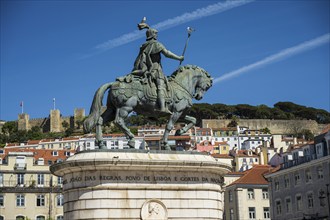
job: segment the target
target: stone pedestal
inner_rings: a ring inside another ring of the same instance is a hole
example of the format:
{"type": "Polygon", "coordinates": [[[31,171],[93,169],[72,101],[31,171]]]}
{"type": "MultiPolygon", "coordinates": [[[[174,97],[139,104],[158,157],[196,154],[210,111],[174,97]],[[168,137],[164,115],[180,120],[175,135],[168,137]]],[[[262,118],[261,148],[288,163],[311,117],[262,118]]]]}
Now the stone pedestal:
{"type": "Polygon", "coordinates": [[[232,168],[226,164],[216,161],[213,157],[196,153],[174,152],[151,152],[137,151],[92,151],[80,152],[69,158],[65,162],[51,166],[51,173],[63,177],[64,209],[64,219],[141,219],[145,220],[168,219],[222,219],[223,213],[223,207],[222,176],[232,168]]]}

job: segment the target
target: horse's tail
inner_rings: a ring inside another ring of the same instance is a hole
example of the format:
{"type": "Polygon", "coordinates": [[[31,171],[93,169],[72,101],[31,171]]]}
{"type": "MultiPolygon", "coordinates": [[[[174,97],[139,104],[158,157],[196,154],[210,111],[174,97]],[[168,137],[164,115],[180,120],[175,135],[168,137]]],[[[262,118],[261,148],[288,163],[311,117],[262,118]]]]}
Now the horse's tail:
{"type": "Polygon", "coordinates": [[[92,104],[90,109],[90,113],[88,117],[84,120],[83,126],[84,130],[85,133],[89,133],[97,124],[100,117],[102,113],[102,102],[104,95],[105,91],[110,88],[110,86],[114,83],[107,83],[103,85],[102,85],[96,92],[94,96],[92,104]]]}

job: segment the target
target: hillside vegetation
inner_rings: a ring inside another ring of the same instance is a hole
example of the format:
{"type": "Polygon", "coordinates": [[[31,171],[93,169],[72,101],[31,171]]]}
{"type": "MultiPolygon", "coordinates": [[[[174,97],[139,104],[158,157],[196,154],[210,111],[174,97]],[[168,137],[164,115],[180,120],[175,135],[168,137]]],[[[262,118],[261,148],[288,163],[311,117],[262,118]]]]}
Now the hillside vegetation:
{"type": "Polygon", "coordinates": [[[320,124],[326,124],[330,123],[330,114],[327,110],[313,108],[300,105],[290,102],[278,102],[272,108],[265,105],[253,106],[246,104],[231,105],[219,104],[206,104],[208,103],[194,104],[190,111],[190,115],[196,118],[199,125],[202,119],[231,119],[235,118],[248,119],[264,119],[287,120],[301,120],[305,119],[310,120],[314,120],[320,124]]]}

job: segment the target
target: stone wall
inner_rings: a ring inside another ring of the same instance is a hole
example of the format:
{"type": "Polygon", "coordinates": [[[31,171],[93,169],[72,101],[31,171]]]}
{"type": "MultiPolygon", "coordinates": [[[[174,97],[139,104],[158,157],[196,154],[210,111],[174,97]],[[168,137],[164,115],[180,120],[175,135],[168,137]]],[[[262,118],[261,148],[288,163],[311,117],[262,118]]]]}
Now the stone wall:
{"type": "MultiPolygon", "coordinates": [[[[302,128],[311,130],[315,135],[319,134],[324,129],[325,125],[319,124],[313,120],[281,120],[261,119],[240,119],[237,124],[242,127],[243,126],[247,127],[250,129],[262,129],[267,127],[271,132],[273,134],[289,134],[295,129],[300,129],[302,128]]],[[[217,119],[211,120],[207,119],[203,119],[202,124],[203,128],[209,127],[210,128],[222,128],[226,127],[232,121],[229,119],[217,119]]]]}

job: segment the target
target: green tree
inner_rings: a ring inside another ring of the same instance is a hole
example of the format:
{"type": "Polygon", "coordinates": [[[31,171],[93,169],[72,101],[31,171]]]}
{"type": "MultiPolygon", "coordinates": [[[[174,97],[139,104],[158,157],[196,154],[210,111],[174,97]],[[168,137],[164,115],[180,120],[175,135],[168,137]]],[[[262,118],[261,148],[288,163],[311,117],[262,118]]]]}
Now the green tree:
{"type": "Polygon", "coordinates": [[[270,129],[267,127],[259,130],[265,134],[271,134],[270,129]]]}
{"type": "Polygon", "coordinates": [[[12,134],[16,132],[17,132],[18,128],[18,123],[15,121],[11,121],[7,122],[3,125],[2,130],[3,134],[10,136],[12,134]]]}
{"type": "Polygon", "coordinates": [[[228,127],[237,127],[238,125],[239,118],[238,120],[238,118],[234,116],[231,121],[227,126],[228,127]]]}
{"type": "Polygon", "coordinates": [[[27,140],[39,140],[44,138],[44,134],[42,133],[41,128],[37,126],[33,126],[27,133],[27,140]]]}
{"type": "Polygon", "coordinates": [[[273,114],[272,113],[271,108],[267,107],[269,106],[264,105],[260,105],[258,106],[257,106],[256,110],[255,117],[259,119],[267,119],[272,118],[273,114]]]}

